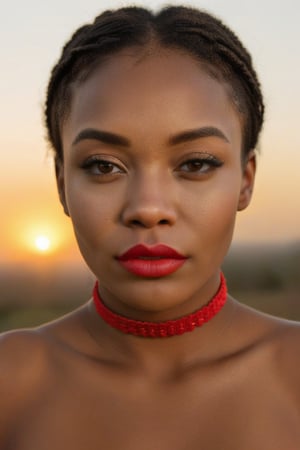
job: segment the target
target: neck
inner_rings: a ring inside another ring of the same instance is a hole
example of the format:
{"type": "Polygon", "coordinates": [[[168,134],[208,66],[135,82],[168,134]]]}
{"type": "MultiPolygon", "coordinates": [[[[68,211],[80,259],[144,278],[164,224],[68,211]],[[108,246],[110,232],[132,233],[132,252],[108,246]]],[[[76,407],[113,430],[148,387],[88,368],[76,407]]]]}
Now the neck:
{"type": "Polygon", "coordinates": [[[103,321],[97,312],[95,305],[92,301],[88,304],[89,312],[87,318],[89,322],[87,325],[96,344],[95,349],[95,355],[99,356],[100,347],[102,353],[105,349],[105,355],[101,354],[101,358],[105,357],[114,358],[120,362],[122,360],[124,364],[135,364],[155,370],[155,367],[170,366],[177,367],[181,365],[191,364],[196,360],[208,361],[221,356],[225,344],[222,335],[231,322],[234,302],[229,299],[221,310],[217,313],[215,317],[200,328],[196,328],[192,331],[179,336],[175,336],[165,339],[159,339],[143,338],[121,332],[103,321]]]}
{"type": "Polygon", "coordinates": [[[115,312],[108,308],[103,302],[99,294],[98,287],[98,282],[96,282],[93,292],[93,299],[95,307],[99,315],[106,323],[120,332],[146,338],[166,338],[184,334],[187,332],[191,332],[196,328],[201,327],[214,318],[218,312],[222,309],[225,304],[227,297],[227,290],[226,281],[222,272],[220,278],[220,284],[218,290],[208,303],[195,311],[182,317],[171,320],[157,322],[136,320],[131,318],[126,317],[115,312]]]}
{"type": "Polygon", "coordinates": [[[92,301],[89,302],[86,325],[93,340],[93,358],[116,364],[120,367],[128,367],[140,371],[150,377],[159,378],[174,374],[184,373],[188,369],[196,366],[203,365],[219,360],[228,355],[228,329],[231,327],[236,309],[236,303],[229,297],[226,304],[213,320],[201,328],[197,328],[192,332],[166,339],[146,339],[131,335],[121,333],[101,321],[92,301]]]}

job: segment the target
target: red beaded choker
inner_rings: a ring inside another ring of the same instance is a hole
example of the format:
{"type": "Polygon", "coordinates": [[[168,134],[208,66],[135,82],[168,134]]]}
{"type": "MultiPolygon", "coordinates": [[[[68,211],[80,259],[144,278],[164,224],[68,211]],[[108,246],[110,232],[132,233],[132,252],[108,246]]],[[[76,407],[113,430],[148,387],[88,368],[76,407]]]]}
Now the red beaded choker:
{"type": "Polygon", "coordinates": [[[193,313],[175,320],[172,320],[160,322],[149,322],[130,319],[115,313],[106,307],[99,296],[98,289],[98,280],[95,284],[93,292],[93,298],[94,304],[98,313],[105,322],[114,328],[119,330],[125,333],[143,337],[168,337],[176,335],[180,335],[186,332],[191,331],[196,327],[199,327],[213,318],[225,304],[227,296],[227,290],[226,281],[222,272],[220,278],[221,282],[218,291],[215,296],[211,299],[209,303],[193,313]]]}

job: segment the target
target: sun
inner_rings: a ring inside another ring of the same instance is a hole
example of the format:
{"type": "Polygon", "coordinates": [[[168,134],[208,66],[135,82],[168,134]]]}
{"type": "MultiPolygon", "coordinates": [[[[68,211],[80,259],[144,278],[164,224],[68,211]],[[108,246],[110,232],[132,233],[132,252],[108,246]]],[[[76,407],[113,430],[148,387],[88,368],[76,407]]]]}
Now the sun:
{"type": "Polygon", "coordinates": [[[71,249],[72,241],[72,226],[68,222],[60,221],[59,217],[57,220],[51,215],[51,217],[46,216],[42,218],[36,217],[27,213],[26,217],[19,220],[16,227],[12,229],[12,237],[16,245],[16,254],[20,254],[19,258],[28,258],[33,261],[40,261],[44,260],[49,262],[66,255],[65,251],[71,249]]]}
{"type": "Polygon", "coordinates": [[[34,242],[35,244],[35,248],[40,252],[46,252],[50,250],[51,248],[51,242],[50,238],[45,235],[37,235],[34,242]]]}

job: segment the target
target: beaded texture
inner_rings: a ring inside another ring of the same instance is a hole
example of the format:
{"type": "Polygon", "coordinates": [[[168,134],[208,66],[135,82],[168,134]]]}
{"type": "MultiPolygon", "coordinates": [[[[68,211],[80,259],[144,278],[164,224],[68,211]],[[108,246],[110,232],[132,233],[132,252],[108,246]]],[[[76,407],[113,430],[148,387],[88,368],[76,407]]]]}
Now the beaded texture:
{"type": "Polygon", "coordinates": [[[93,291],[93,299],[96,310],[103,320],[112,327],[124,333],[143,337],[154,338],[158,338],[169,337],[182,334],[193,331],[195,327],[200,327],[205,323],[212,319],[221,309],[225,305],[227,297],[227,289],[225,277],[221,271],[220,280],[220,285],[218,291],[208,304],[204,306],[197,311],[186,316],[173,320],[158,322],[139,321],[122,316],[110,310],[103,302],[99,295],[98,288],[98,281],[96,281],[93,291]]]}

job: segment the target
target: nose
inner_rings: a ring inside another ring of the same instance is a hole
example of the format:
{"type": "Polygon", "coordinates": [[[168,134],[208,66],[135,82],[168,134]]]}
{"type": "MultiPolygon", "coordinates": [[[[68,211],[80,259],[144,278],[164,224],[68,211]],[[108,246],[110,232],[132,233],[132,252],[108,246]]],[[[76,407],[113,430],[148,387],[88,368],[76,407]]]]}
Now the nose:
{"type": "Polygon", "coordinates": [[[130,227],[152,228],[158,226],[166,225],[170,226],[174,224],[176,220],[176,213],[175,206],[176,204],[174,192],[165,182],[158,181],[157,177],[151,177],[147,176],[132,184],[127,191],[127,200],[122,212],[122,220],[125,226],[130,227]]]}

